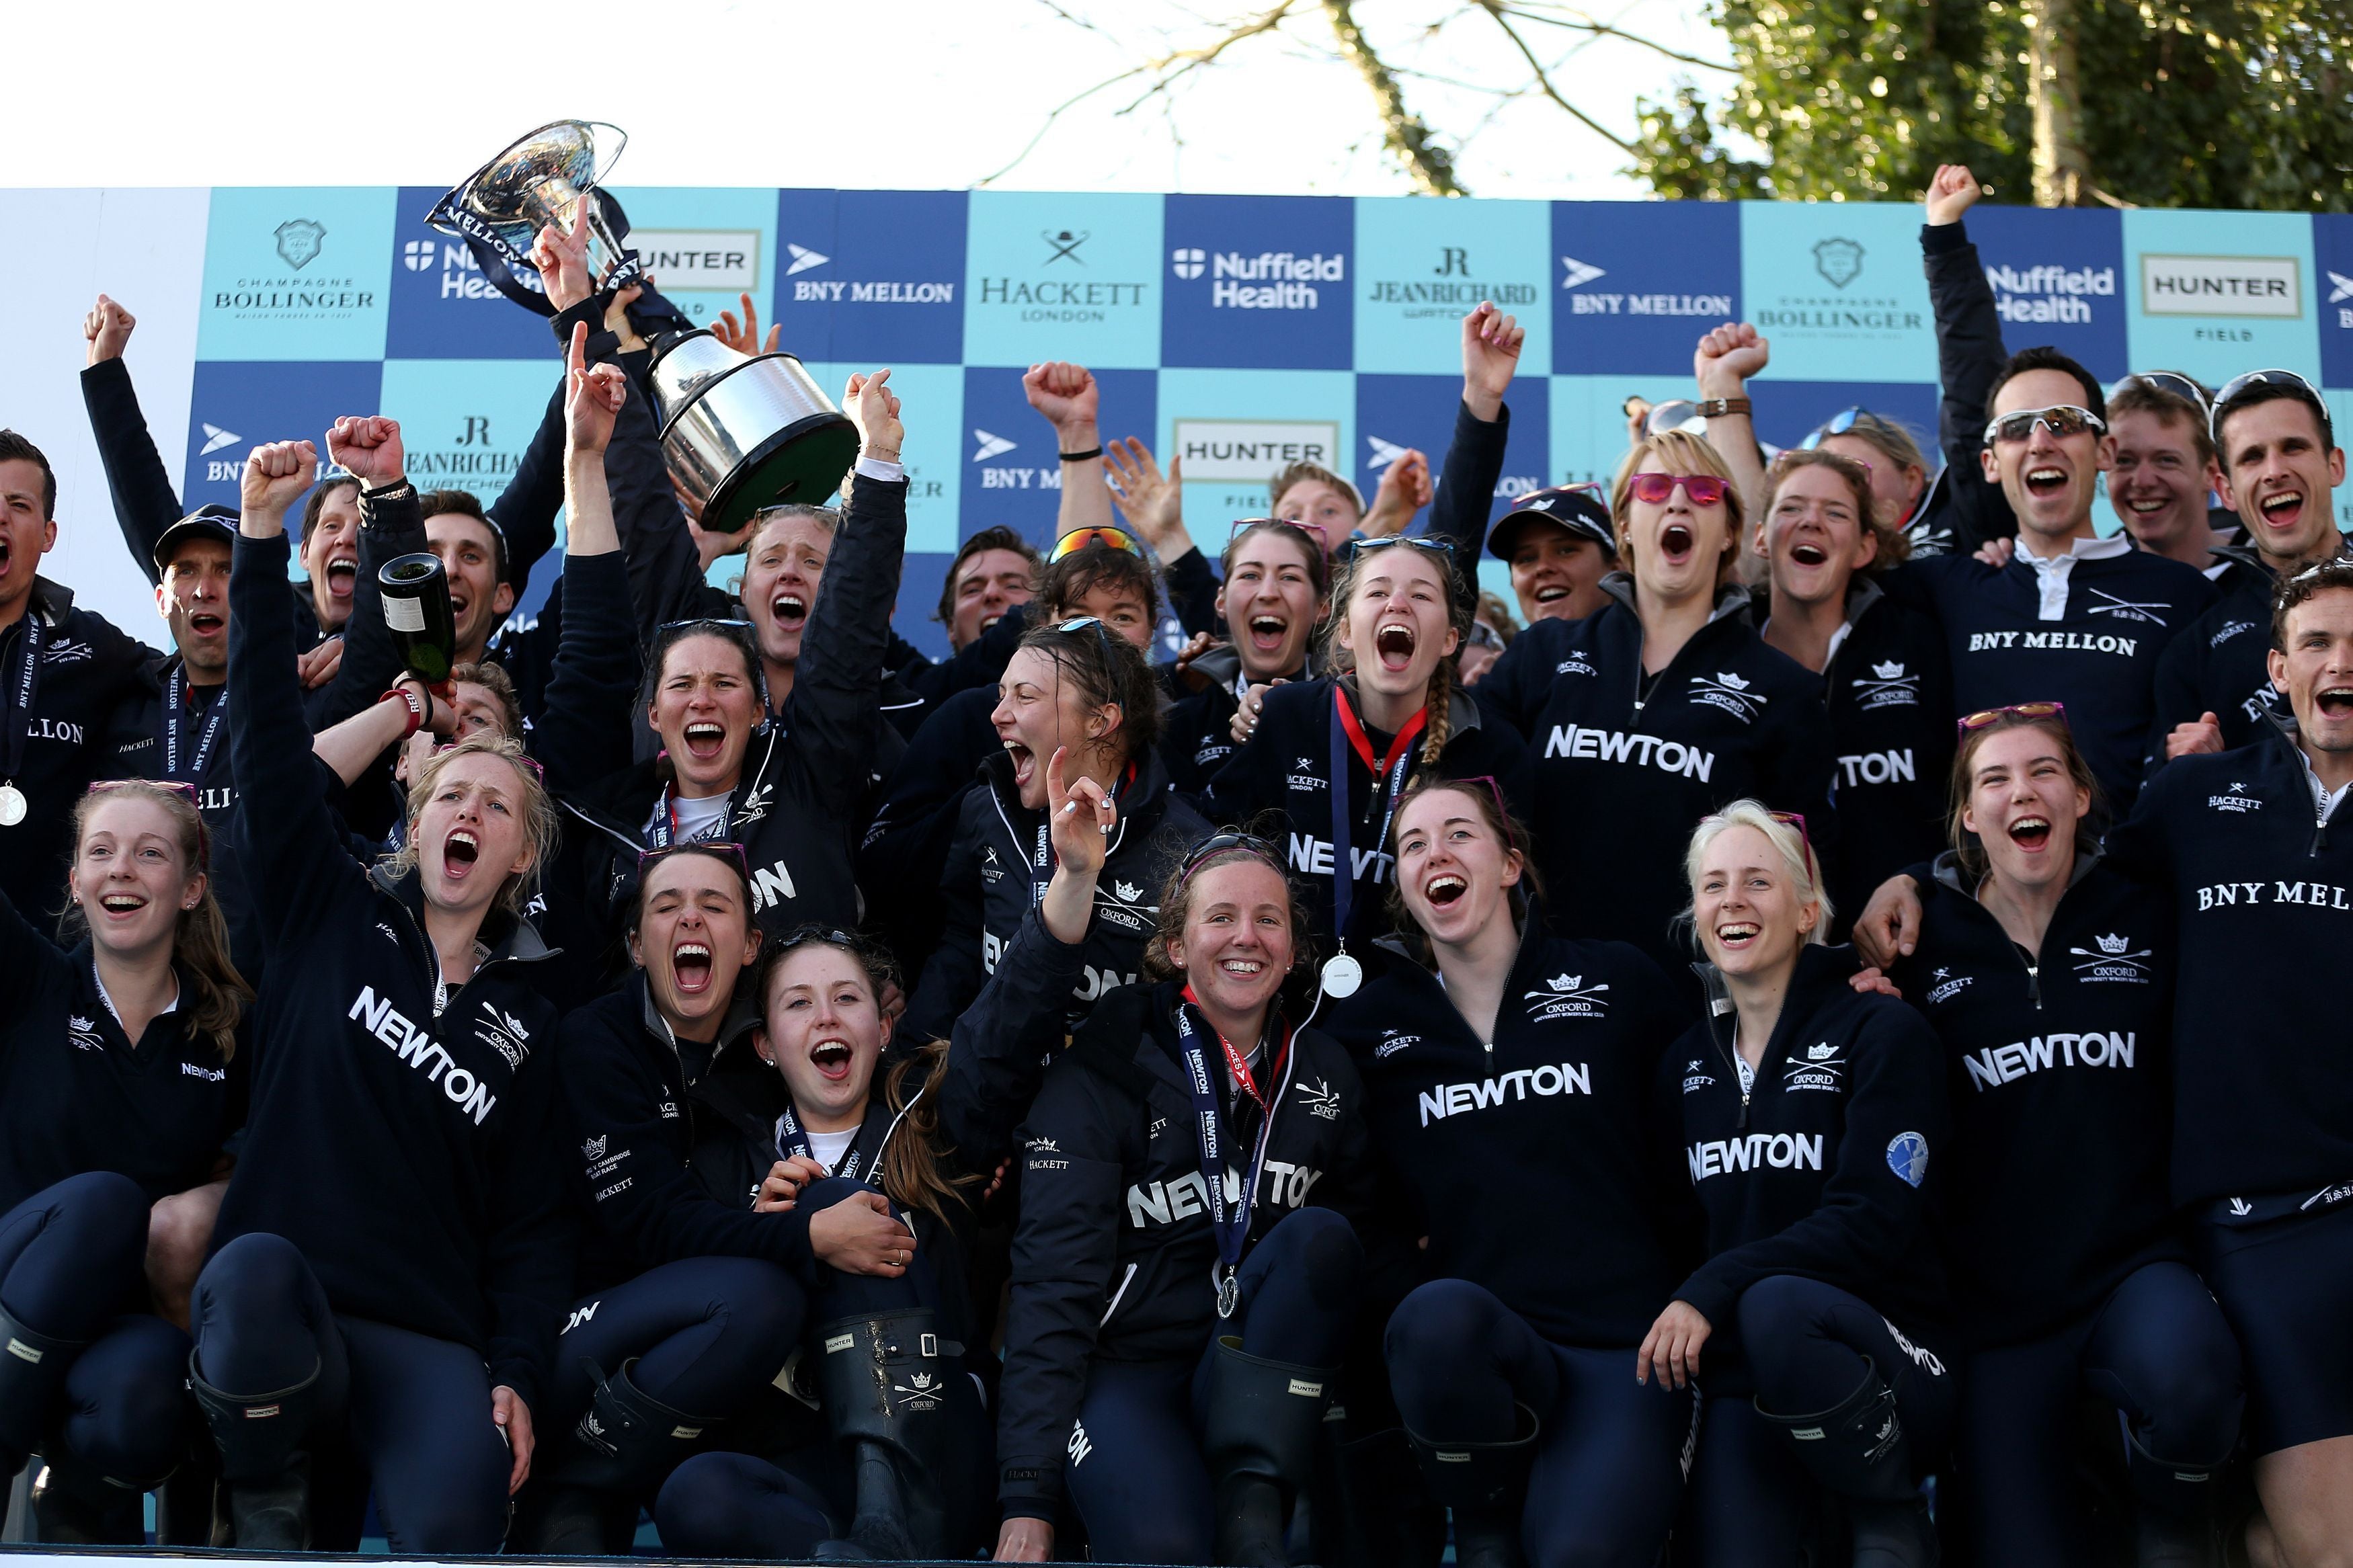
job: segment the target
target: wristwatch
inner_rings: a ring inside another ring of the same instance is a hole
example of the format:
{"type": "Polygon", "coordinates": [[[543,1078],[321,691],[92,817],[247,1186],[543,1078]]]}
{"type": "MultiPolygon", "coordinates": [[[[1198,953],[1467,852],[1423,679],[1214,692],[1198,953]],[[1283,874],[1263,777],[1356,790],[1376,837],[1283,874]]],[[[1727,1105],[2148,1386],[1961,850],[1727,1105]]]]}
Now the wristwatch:
{"type": "Polygon", "coordinates": [[[1735,397],[1708,399],[1698,402],[1694,406],[1696,414],[1703,418],[1729,415],[1749,415],[1753,409],[1750,398],[1743,395],[1735,397]]]}

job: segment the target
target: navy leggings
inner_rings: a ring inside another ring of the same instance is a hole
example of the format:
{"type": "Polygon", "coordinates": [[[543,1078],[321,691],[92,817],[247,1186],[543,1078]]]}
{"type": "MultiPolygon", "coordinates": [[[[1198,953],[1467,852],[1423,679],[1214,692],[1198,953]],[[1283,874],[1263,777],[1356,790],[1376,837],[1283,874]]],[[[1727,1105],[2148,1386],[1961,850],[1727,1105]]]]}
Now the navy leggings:
{"type": "Polygon", "coordinates": [[[60,1393],[32,1408],[0,1408],[0,1449],[47,1448],[47,1458],[142,1488],[156,1484],[179,1464],[195,1435],[194,1415],[181,1394],[190,1342],[177,1328],[149,1313],[144,1263],[151,1208],[138,1184],[115,1173],[90,1172],[68,1178],[23,1201],[0,1219],[0,1301],[11,1317],[37,1333],[86,1345],[72,1355],[60,1393]]]}
{"type": "MultiPolygon", "coordinates": [[[[838,1535],[856,1506],[851,1473],[840,1448],[828,1438],[782,1457],[784,1465],[737,1452],[702,1453],[678,1467],[661,1489],[653,1510],[664,1548],[675,1555],[717,1558],[803,1558],[819,1542],[838,1535]]],[[[816,1266],[804,1323],[810,1331],[842,1318],[939,1306],[937,1262],[920,1243],[906,1271],[897,1278],[846,1274],[820,1263],[816,1266]]],[[[948,1516],[958,1533],[976,1532],[993,1486],[993,1434],[978,1386],[969,1376],[951,1378],[947,1404],[955,1439],[949,1445],[955,1468],[939,1479],[948,1516]]],[[[835,1178],[811,1184],[798,1195],[797,1206],[814,1213],[871,1188],[861,1182],[835,1178]]],[[[775,1359],[779,1367],[793,1348],[788,1340],[775,1359]]],[[[773,1366],[758,1377],[764,1387],[776,1369],[773,1366]]]]}
{"type": "Polygon", "coordinates": [[[715,1423],[735,1414],[780,1372],[798,1341],[804,1315],[802,1289],[782,1268],[755,1259],[707,1256],[673,1261],[576,1303],[559,1340],[544,1432],[548,1438],[567,1431],[592,1402],[596,1371],[610,1376],[632,1361],[628,1381],[644,1394],[675,1410],[715,1423]]]}
{"type": "Polygon", "coordinates": [[[1213,1484],[1200,1450],[1199,1422],[1216,1334],[1239,1331],[1244,1353],[1276,1362],[1323,1368],[1336,1365],[1348,1330],[1363,1264],[1362,1246],[1343,1216],[1329,1209],[1297,1210],[1269,1230],[1239,1267],[1240,1300],[1235,1318],[1218,1324],[1200,1356],[1136,1363],[1097,1359],[1091,1363],[1064,1477],[1070,1495],[1086,1523],[1092,1558],[1104,1562],[1198,1563],[1211,1562],[1215,1531],[1213,1484]]]}
{"type": "Polygon", "coordinates": [[[2147,1264],[2126,1278],[2096,1310],[2049,1337],[1976,1353],[1969,1360],[1956,1447],[1970,1518],[1982,1561],[2023,1568],[2065,1568],[2095,1556],[2072,1482],[2075,1405],[2079,1390],[2088,1389],[2116,1408],[2133,1440],[2152,1458],[2200,1471],[2219,1467],[2235,1447],[2243,1401],[2239,1349],[2216,1302],[2192,1270],[2179,1262],[2147,1264]]]}
{"type": "Polygon", "coordinates": [[[1667,1539],[1683,1487],[1685,1460],[1699,1407],[1694,1392],[1633,1379],[1637,1347],[1572,1347],[1547,1342],[1488,1289],[1463,1279],[1440,1279],[1417,1288],[1395,1310],[1386,1332],[1387,1361],[1397,1405],[1408,1431],[1430,1442],[1504,1443],[1516,1435],[1515,1405],[1527,1405],[1541,1424],[1521,1527],[1525,1556],[1537,1568],[1571,1564],[1649,1568],[1667,1539]]]}
{"type": "MultiPolygon", "coordinates": [[[[344,1434],[370,1471],[379,1517],[395,1553],[488,1553],[497,1551],[506,1531],[511,1460],[505,1439],[491,1419],[491,1385],[480,1351],[467,1345],[335,1312],[297,1247],[277,1236],[254,1232],[222,1246],[197,1279],[192,1310],[198,1371],[208,1385],[246,1398],[291,1388],[318,1374],[313,1441],[344,1434]]],[[[351,1550],[356,1545],[320,1542],[320,1550],[351,1550]]]]}
{"type": "Polygon", "coordinates": [[[1769,1421],[1758,1409],[1787,1417],[1827,1413],[1843,1404],[1873,1372],[1894,1391],[1913,1463],[1923,1470],[1935,1462],[1951,1431],[1958,1402],[1952,1367],[1916,1335],[1904,1334],[1868,1304],[1834,1286],[1793,1276],[1773,1276],[1750,1287],[1738,1300],[1735,1323],[1715,1325],[1715,1334],[1735,1336],[1725,1356],[1712,1340],[1702,1367],[1708,1384],[1690,1492],[1701,1568],[1788,1568],[1800,1550],[1817,1489],[1791,1447],[1787,1422],[1769,1421]]]}

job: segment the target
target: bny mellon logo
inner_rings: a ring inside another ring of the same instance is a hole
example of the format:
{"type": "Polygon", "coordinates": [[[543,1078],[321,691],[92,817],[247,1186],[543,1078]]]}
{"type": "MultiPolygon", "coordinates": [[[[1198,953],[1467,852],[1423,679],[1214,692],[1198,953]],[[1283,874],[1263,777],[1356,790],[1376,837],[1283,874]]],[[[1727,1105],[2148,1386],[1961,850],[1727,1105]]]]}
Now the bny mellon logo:
{"type": "Polygon", "coordinates": [[[206,438],[198,455],[208,455],[239,442],[244,438],[237,434],[207,422],[199,422],[206,438]]]}
{"type": "Polygon", "coordinates": [[[1377,470],[1385,468],[1405,456],[1409,448],[1368,434],[1366,438],[1372,452],[1366,467],[1377,470]]]}
{"type": "Polygon", "coordinates": [[[1606,276],[1606,269],[1564,255],[1561,258],[1565,268],[1565,274],[1561,288],[1565,290],[1574,289],[1588,282],[1606,276]]]}
{"type": "Polygon", "coordinates": [[[786,270],[786,276],[793,276],[826,264],[831,259],[828,256],[791,242],[786,242],[789,263],[786,270]]]}
{"type": "Polygon", "coordinates": [[[971,432],[978,445],[971,461],[977,463],[1016,449],[1018,443],[976,427],[971,432]]]}

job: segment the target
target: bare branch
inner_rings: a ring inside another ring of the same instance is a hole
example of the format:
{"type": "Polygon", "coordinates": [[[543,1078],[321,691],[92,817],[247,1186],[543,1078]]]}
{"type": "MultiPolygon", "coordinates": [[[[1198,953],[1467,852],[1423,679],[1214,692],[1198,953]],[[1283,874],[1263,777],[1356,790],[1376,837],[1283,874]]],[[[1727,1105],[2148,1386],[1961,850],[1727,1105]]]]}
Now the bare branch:
{"type": "Polygon", "coordinates": [[[1407,107],[1401,86],[1363,34],[1353,15],[1353,0],[1322,0],[1344,58],[1356,68],[1372,92],[1387,147],[1402,161],[1417,186],[1427,195],[1459,195],[1467,194],[1455,174],[1451,155],[1435,141],[1426,123],[1407,107]]]}
{"type": "Polygon", "coordinates": [[[1622,152],[1631,153],[1635,151],[1633,143],[1615,134],[1567,100],[1554,86],[1545,67],[1513,26],[1503,0],[1476,0],[1482,8],[1487,12],[1522,56],[1533,73],[1536,87],[1546,97],[1574,118],[1622,152]]]}
{"type": "Polygon", "coordinates": [[[1016,156],[1006,164],[976,182],[976,188],[987,186],[1009,173],[1029,155],[1053,128],[1062,114],[1094,95],[1145,72],[1149,68],[1138,66],[1098,82],[1068,99],[1050,111],[1037,131],[1016,156]]]}
{"type": "Polygon", "coordinates": [[[1564,16],[1547,16],[1521,5],[1504,4],[1499,10],[1526,21],[1624,40],[1681,63],[1737,76],[1737,68],[1675,49],[1577,11],[1564,16]]]}

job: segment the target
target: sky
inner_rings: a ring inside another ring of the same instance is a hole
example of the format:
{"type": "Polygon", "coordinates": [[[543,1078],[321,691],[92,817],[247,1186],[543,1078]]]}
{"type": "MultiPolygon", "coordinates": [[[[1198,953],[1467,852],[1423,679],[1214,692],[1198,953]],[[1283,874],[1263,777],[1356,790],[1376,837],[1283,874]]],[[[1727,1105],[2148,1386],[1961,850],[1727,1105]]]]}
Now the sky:
{"type": "MultiPolygon", "coordinates": [[[[1263,11],[1261,0],[1187,6],[1162,0],[571,0],[552,37],[545,5],[429,0],[343,13],[359,19],[339,35],[334,9],[285,0],[217,0],[201,6],[134,0],[135,22],[98,32],[75,5],[21,6],[11,19],[12,58],[49,64],[11,75],[8,186],[451,185],[522,132],[554,117],[605,120],[630,134],[616,179],[620,184],[964,188],[992,179],[1001,188],[1345,195],[1403,194],[1411,188],[1374,135],[1367,88],[1350,68],[1281,35],[1255,37],[1230,51],[1232,65],[1196,73],[1176,99],[1121,113],[1137,93],[1111,87],[1044,128],[1055,105],[1155,52],[1213,39],[1219,20],[1263,11]],[[632,39],[657,42],[676,62],[631,64],[625,88],[597,58],[623,55],[632,39]]],[[[1485,16],[1389,0],[1358,0],[1356,16],[1404,79],[1409,100],[1443,131],[1469,133],[1460,163],[1473,195],[1545,199],[1636,198],[1646,194],[1620,151],[1542,101],[1494,107],[1477,84],[1519,85],[1528,73],[1485,16]]],[[[1722,80],[1627,43],[1523,23],[1565,97],[1624,135],[1639,96],[1663,96],[1679,73],[1722,80]]],[[[1596,16],[1717,61],[1725,51],[1696,3],[1599,0],[1596,16]]],[[[1314,0],[1301,0],[1300,40],[1330,38],[1314,0]]]]}

